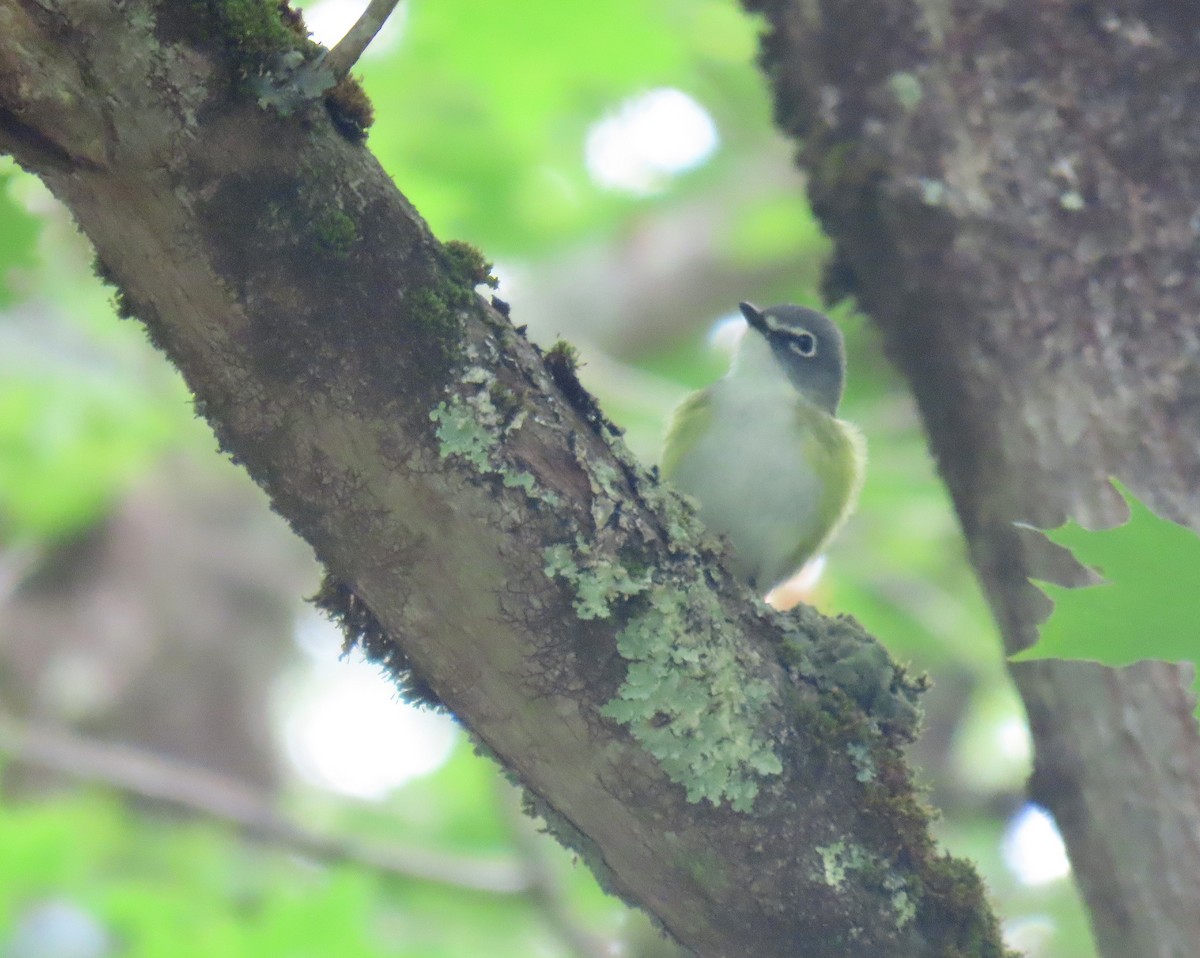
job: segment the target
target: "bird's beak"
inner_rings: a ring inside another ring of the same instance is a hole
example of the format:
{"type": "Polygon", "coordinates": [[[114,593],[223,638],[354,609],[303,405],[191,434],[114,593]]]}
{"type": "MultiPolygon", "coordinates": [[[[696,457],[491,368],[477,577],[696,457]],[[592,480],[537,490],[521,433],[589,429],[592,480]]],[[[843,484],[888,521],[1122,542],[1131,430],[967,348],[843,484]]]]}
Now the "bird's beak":
{"type": "Polygon", "coordinates": [[[743,315],[751,327],[765,335],[768,331],[765,319],[761,311],[751,304],[746,302],[740,302],[739,307],[743,315]]]}

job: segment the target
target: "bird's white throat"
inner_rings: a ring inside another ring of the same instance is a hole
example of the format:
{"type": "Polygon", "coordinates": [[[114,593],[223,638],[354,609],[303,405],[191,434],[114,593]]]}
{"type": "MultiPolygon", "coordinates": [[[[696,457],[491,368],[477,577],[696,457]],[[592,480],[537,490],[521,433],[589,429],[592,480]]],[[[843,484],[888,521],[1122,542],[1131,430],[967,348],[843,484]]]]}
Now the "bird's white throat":
{"type": "Polygon", "coordinates": [[[743,386],[752,387],[761,386],[764,391],[771,391],[786,387],[791,393],[795,391],[767,340],[753,329],[748,329],[741,340],[738,350],[731,365],[727,378],[737,380],[739,389],[743,386]]]}

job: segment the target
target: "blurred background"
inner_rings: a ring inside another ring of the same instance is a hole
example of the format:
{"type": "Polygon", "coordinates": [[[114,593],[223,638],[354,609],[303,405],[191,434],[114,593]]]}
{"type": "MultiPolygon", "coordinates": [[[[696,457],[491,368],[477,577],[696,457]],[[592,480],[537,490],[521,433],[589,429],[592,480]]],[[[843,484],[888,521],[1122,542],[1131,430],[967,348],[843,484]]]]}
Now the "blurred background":
{"type": "MultiPolygon", "coordinates": [[[[448,717],[412,709],[361,659],[339,660],[340,636],[303,601],[320,582],[315,562],[240,471],[220,457],[181,383],[134,322],[116,319],[110,291],[92,276],[90,248],[40,184],[0,159],[0,958],[251,956],[591,956],[645,953],[643,925],[521,814],[514,791],[448,717]]],[[[854,615],[901,659],[932,675],[925,731],[911,756],[943,817],[936,829],[950,851],[976,859],[989,882],[1012,944],[1034,957],[1090,958],[1094,953],[1054,822],[1022,798],[1031,757],[1025,720],[909,396],[853,302],[822,303],[819,286],[830,249],[808,207],[789,144],[773,131],[768,94],[754,64],[758,25],[730,0],[610,0],[598,5],[553,0],[404,0],[359,67],[378,114],[367,143],[442,240],[466,239],[496,261],[500,295],[543,347],[565,337],[581,351],[582,378],[643,460],[655,461],[666,415],[684,393],[721,375],[740,330],[736,302],[795,302],[828,310],[846,331],[851,369],[843,414],[866,432],[872,456],[861,507],[823,560],[806,572],[798,593],[825,612],[854,615]]],[[[323,0],[303,6],[310,30],[325,44],[337,40],[366,3],[323,0]]]]}

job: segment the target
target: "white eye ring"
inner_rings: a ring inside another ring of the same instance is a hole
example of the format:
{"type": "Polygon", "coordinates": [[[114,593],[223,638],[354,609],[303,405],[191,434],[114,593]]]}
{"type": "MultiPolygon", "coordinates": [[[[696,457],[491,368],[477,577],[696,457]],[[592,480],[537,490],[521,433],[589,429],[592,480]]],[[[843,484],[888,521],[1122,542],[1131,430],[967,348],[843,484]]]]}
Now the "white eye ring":
{"type": "Polygon", "coordinates": [[[815,356],[817,349],[817,342],[815,337],[809,332],[805,330],[794,334],[788,344],[788,348],[795,352],[802,357],[809,358],[815,356]]]}

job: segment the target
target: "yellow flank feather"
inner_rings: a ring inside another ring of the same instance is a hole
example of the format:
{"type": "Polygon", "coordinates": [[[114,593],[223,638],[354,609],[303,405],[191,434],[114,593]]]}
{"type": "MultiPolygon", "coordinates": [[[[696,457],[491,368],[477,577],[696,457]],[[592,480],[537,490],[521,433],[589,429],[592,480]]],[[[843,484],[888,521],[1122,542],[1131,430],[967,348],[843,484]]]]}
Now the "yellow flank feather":
{"type": "Polygon", "coordinates": [[[669,477],[675,473],[681,457],[685,451],[695,446],[705,432],[710,428],[712,419],[712,400],[713,386],[697,391],[686,397],[674,411],[667,430],[662,457],[661,470],[664,475],[669,477]]]}
{"type": "Polygon", "coordinates": [[[814,469],[826,478],[811,533],[799,543],[790,560],[792,574],[823,549],[854,510],[864,482],[867,457],[866,439],[856,425],[818,411],[816,415],[805,414],[807,437],[806,453],[814,469]]]}

